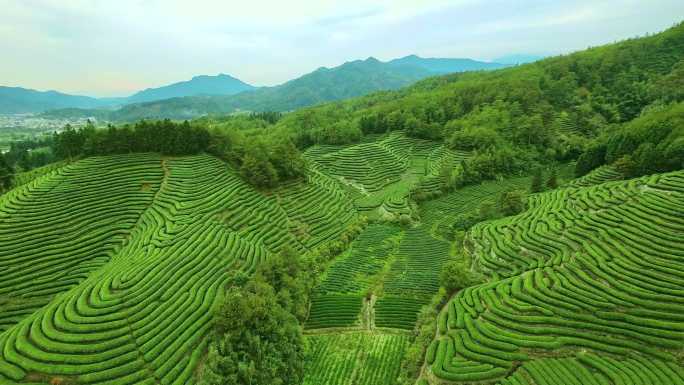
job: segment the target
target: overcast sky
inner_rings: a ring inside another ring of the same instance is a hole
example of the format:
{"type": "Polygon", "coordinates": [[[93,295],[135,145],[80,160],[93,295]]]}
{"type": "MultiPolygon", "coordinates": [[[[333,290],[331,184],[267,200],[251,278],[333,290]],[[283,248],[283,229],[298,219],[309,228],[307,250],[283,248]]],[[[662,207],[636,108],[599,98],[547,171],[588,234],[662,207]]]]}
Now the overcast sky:
{"type": "Polygon", "coordinates": [[[336,1],[314,0],[189,0],[0,0],[0,84],[99,96],[125,96],[138,90],[188,79],[195,75],[227,73],[254,85],[274,85],[324,66],[335,66],[347,61],[372,56],[385,60],[412,54],[430,57],[465,57],[487,60],[510,54],[550,55],[569,52],[630,37],[661,31],[684,19],[684,0],[512,0],[491,1],[469,0],[352,0],[336,1]]]}

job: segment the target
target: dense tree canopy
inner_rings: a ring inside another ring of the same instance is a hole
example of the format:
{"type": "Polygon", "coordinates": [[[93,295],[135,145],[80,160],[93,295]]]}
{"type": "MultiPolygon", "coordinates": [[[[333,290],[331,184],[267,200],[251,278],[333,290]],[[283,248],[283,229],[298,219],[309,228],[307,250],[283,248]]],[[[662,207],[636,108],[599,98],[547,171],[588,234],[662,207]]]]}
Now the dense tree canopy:
{"type": "Polygon", "coordinates": [[[42,137],[32,138],[11,142],[9,150],[3,154],[5,160],[10,167],[14,168],[18,172],[23,171],[27,171],[34,168],[42,166],[55,161],[55,157],[52,151],[53,141],[52,136],[40,136],[42,137]]]}
{"type": "Polygon", "coordinates": [[[99,130],[91,124],[77,130],[67,125],[63,131],[55,134],[51,144],[52,150],[57,159],[71,159],[81,156],[104,155],[137,152],[156,152],[166,155],[189,155],[204,152],[209,152],[227,161],[235,167],[247,181],[258,187],[274,187],[280,181],[299,177],[303,174],[304,165],[300,152],[289,137],[270,130],[274,122],[278,121],[280,114],[272,113],[262,113],[214,120],[202,119],[192,122],[154,121],[141,121],[133,125],[125,125],[118,127],[111,125],[99,130]]]}
{"type": "Polygon", "coordinates": [[[509,190],[501,193],[498,200],[499,208],[500,212],[505,216],[515,215],[518,214],[524,210],[526,206],[526,197],[524,191],[518,190],[509,190]]]}
{"type": "Polygon", "coordinates": [[[55,134],[54,149],[57,156],[63,158],[72,158],[82,155],[88,156],[138,152],[156,152],[168,155],[184,155],[195,154],[206,150],[209,144],[209,135],[206,129],[192,125],[188,122],[176,123],[169,120],[149,122],[144,120],[133,125],[125,125],[119,128],[109,124],[105,129],[97,129],[91,124],[79,129],[74,129],[69,125],[60,133],[55,134]]]}
{"type": "Polygon", "coordinates": [[[216,385],[228,384],[273,385],[299,384],[302,377],[304,356],[304,342],[301,330],[294,316],[281,306],[276,299],[276,292],[272,286],[260,280],[251,281],[244,287],[232,287],[228,289],[216,318],[217,322],[216,329],[220,336],[217,342],[211,345],[206,365],[202,374],[201,383],[216,385]]]}
{"type": "Polygon", "coordinates": [[[216,312],[215,337],[210,347],[206,363],[200,375],[200,383],[210,385],[234,384],[245,385],[293,385],[301,383],[304,367],[304,353],[306,348],[300,323],[304,321],[312,284],[312,272],[305,268],[301,257],[288,249],[260,264],[254,277],[249,279],[242,272],[234,275],[216,312]]]}
{"type": "Polygon", "coordinates": [[[13,180],[14,175],[14,171],[13,167],[9,164],[4,156],[0,153],[0,193],[1,193],[11,188],[13,180]]]}
{"type": "Polygon", "coordinates": [[[661,106],[645,112],[641,116],[626,124],[622,125],[600,137],[579,157],[576,168],[576,174],[580,176],[603,164],[614,164],[627,177],[634,177],[654,173],[670,171],[684,168],[684,103],[679,103],[661,106]]]}

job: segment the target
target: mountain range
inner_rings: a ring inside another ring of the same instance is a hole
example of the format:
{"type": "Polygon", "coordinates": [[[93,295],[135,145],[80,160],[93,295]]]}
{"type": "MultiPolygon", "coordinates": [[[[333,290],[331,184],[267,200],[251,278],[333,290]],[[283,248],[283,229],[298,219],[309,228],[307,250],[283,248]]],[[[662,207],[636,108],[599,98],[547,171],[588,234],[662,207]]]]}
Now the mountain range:
{"type": "Polygon", "coordinates": [[[203,95],[231,95],[257,88],[229,75],[223,74],[215,76],[202,75],[193,77],[190,81],[184,81],[157,88],[149,88],[139,92],[125,99],[125,104],[138,103],[172,98],[177,97],[203,95]]]}
{"type": "Polygon", "coordinates": [[[86,96],[64,94],[56,91],[47,91],[43,92],[19,87],[0,87],[0,114],[34,113],[57,109],[72,108],[86,109],[97,108],[116,108],[124,105],[186,96],[209,95],[230,95],[242,92],[257,88],[226,74],[221,74],[214,76],[203,75],[194,77],[190,80],[179,82],[157,88],[149,88],[138,92],[128,97],[97,98],[86,96]]]}
{"type": "Polygon", "coordinates": [[[478,61],[470,59],[427,58],[412,55],[384,62],[372,57],[365,60],[356,60],[331,68],[322,67],[300,77],[272,87],[255,87],[229,75],[221,74],[214,76],[197,76],[189,80],[157,88],[149,88],[124,98],[96,98],[63,94],[55,91],[42,92],[21,88],[0,87],[0,114],[30,113],[42,113],[47,117],[75,117],[92,116],[103,120],[124,121],[146,118],[165,118],[184,119],[210,114],[227,114],[239,111],[288,111],[325,102],[363,95],[382,90],[394,90],[428,77],[450,73],[505,68],[508,64],[478,61]]]}
{"type": "Polygon", "coordinates": [[[413,55],[384,63],[373,57],[367,59],[348,62],[333,68],[322,67],[308,74],[274,87],[263,87],[252,91],[226,96],[191,96],[161,100],[153,102],[127,105],[115,111],[108,112],[100,117],[108,120],[121,121],[130,121],[145,118],[161,118],[186,119],[209,114],[228,114],[240,111],[288,111],[325,102],[359,96],[382,90],[394,90],[432,76],[455,72],[504,68],[504,64],[480,62],[468,59],[424,59],[413,55]]]}
{"type": "Polygon", "coordinates": [[[19,87],[8,87],[0,86],[0,114],[13,114],[38,112],[47,110],[72,107],[87,108],[93,108],[102,107],[103,103],[98,99],[86,96],[71,95],[62,93],[55,91],[47,91],[43,92],[19,87]]]}

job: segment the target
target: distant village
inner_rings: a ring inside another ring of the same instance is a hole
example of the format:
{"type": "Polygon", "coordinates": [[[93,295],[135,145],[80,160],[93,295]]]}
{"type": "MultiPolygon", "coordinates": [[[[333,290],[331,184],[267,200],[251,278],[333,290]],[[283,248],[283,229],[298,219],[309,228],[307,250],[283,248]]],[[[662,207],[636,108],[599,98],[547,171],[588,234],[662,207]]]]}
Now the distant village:
{"type": "Polygon", "coordinates": [[[0,130],[10,129],[12,131],[19,129],[22,131],[39,132],[45,132],[60,131],[68,124],[76,127],[86,125],[87,121],[89,120],[95,124],[97,124],[97,119],[93,118],[66,118],[52,119],[44,118],[31,114],[0,115],[0,130]]]}
{"type": "Polygon", "coordinates": [[[74,127],[80,127],[86,125],[89,120],[97,125],[98,121],[93,118],[59,118],[57,119],[40,117],[32,114],[24,114],[4,115],[0,114],[0,153],[6,153],[10,148],[10,144],[26,140],[36,139],[54,132],[61,132],[68,123],[74,127]]]}

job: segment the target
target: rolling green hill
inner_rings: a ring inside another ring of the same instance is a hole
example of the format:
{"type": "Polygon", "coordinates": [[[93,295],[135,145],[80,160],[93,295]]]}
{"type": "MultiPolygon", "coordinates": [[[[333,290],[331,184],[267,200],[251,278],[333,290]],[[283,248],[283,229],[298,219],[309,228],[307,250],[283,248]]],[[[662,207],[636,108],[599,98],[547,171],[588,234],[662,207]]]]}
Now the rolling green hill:
{"type": "Polygon", "coordinates": [[[489,277],[488,282],[459,291],[441,311],[437,336],[428,350],[423,377],[431,381],[441,379],[462,383],[474,382],[510,384],[601,383],[684,384],[684,370],[681,359],[684,338],[681,315],[683,273],[682,240],[684,201],[684,173],[679,171],[627,181],[609,182],[589,187],[571,187],[532,196],[529,210],[516,216],[478,225],[467,235],[464,252],[470,255],[473,269],[481,271],[489,277]]]}
{"type": "Polygon", "coordinates": [[[684,95],[678,87],[684,73],[684,23],[662,33],[498,71],[433,77],[406,88],[279,114],[258,114],[175,123],[167,121],[65,131],[55,137],[53,147],[61,162],[16,175],[13,188],[0,196],[0,385],[11,384],[217,384],[283,377],[282,364],[304,385],[437,385],[452,384],[549,385],[684,385],[684,95]],[[253,328],[234,328],[247,317],[253,328]]]}
{"type": "MultiPolygon", "coordinates": [[[[370,190],[323,167],[311,170],[305,181],[287,183],[268,195],[251,189],[224,163],[210,156],[162,157],[152,154],[95,157],[45,170],[0,198],[3,278],[0,294],[0,380],[9,381],[96,383],[194,383],[194,372],[209,341],[213,304],[230,273],[238,269],[249,273],[261,261],[286,246],[302,252],[335,240],[359,214],[383,213],[382,208],[354,207],[370,190]]],[[[584,181],[530,197],[528,212],[475,226],[462,245],[473,270],[487,276],[487,282],[459,292],[441,309],[435,342],[429,347],[422,378],[430,380],[552,384],[543,373],[549,370],[572,370],[581,383],[601,383],[649,366],[645,378],[684,382],[684,369],[678,361],[682,338],[677,310],[682,279],[678,255],[684,253],[678,240],[684,203],[684,174],[676,172],[632,180],[591,184],[584,181]]],[[[438,200],[419,203],[420,220],[407,228],[388,222],[369,225],[343,254],[333,260],[316,287],[304,332],[311,345],[304,384],[391,384],[400,372],[420,311],[438,291],[441,266],[456,252],[444,235],[445,218],[473,208],[473,202],[494,199],[506,187],[525,188],[530,179],[514,179],[453,191],[438,200]]],[[[411,152],[410,159],[428,158],[430,151],[415,152],[415,147],[438,150],[441,146],[392,135],[356,147],[393,145],[393,151],[411,152]]],[[[429,167],[414,172],[427,177],[429,167]]]]}
{"type": "Polygon", "coordinates": [[[133,155],[104,158],[90,158],[52,171],[2,197],[2,274],[0,316],[2,331],[0,342],[4,346],[0,366],[0,380],[48,382],[55,377],[71,379],[80,383],[136,383],[154,381],[182,383],[190,379],[206,343],[212,315],[210,311],[228,272],[237,269],[249,272],[262,260],[285,245],[298,249],[304,248],[288,230],[288,214],[272,199],[267,199],[247,186],[214,157],[202,156],[168,159],[153,155],[133,155]],[[58,230],[48,230],[53,220],[62,223],[58,230]]]}

